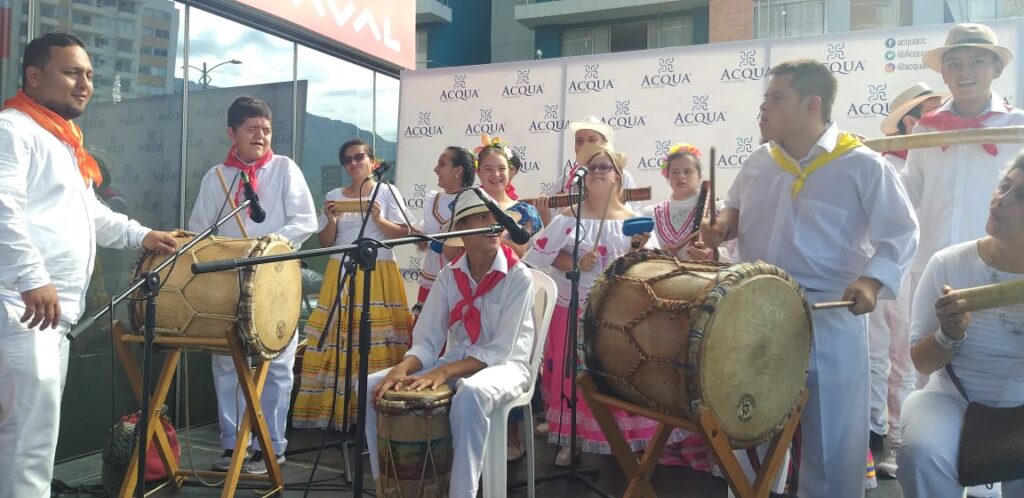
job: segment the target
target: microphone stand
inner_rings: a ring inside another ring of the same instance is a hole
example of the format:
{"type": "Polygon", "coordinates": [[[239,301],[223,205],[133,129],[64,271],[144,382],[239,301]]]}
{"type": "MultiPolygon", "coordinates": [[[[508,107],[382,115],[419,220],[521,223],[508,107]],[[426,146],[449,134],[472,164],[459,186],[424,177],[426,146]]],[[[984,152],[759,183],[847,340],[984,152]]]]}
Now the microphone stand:
{"type": "Polygon", "coordinates": [[[137,480],[135,493],[138,498],[145,497],[145,480],[149,415],[149,408],[152,386],[152,374],[150,368],[155,337],[156,299],[161,286],[160,271],[169,266],[174,265],[180,255],[187,252],[194,246],[211,235],[215,230],[251,204],[252,200],[248,198],[233,210],[179,248],[163,262],[144,274],[125,291],[113,299],[97,313],[80,322],[64,336],[71,342],[91,327],[99,318],[108,313],[112,313],[115,306],[136,291],[141,288],[146,301],[145,307],[143,357],[142,363],[143,377],[139,423],[136,425],[138,441],[137,445],[138,453],[137,480]]]}
{"type": "Polygon", "coordinates": [[[239,259],[221,260],[192,264],[193,274],[199,274],[283,261],[316,257],[341,253],[349,253],[363,272],[363,283],[362,306],[359,325],[359,352],[360,358],[358,388],[358,411],[355,444],[355,450],[358,457],[355,462],[353,490],[353,496],[361,497],[363,493],[363,460],[362,456],[367,404],[367,382],[371,335],[370,308],[372,270],[375,270],[378,249],[426,241],[439,241],[454,237],[479,234],[499,234],[505,229],[500,225],[493,225],[489,227],[455,231],[432,235],[414,235],[381,241],[363,237],[353,244],[301,251],[291,253],[239,259]]]}
{"type": "MultiPolygon", "coordinates": [[[[567,332],[567,349],[564,368],[562,375],[570,380],[570,393],[567,401],[571,412],[570,429],[570,464],[567,470],[534,479],[536,484],[564,479],[581,483],[590,489],[595,494],[608,498],[613,497],[599,487],[595,481],[598,473],[596,469],[584,470],[579,469],[579,456],[576,452],[578,391],[574,380],[578,361],[578,344],[579,286],[581,271],[579,265],[580,254],[579,253],[582,240],[582,205],[585,189],[584,180],[585,174],[575,178],[580,195],[576,197],[575,218],[575,231],[572,255],[572,269],[565,274],[570,281],[570,299],[568,305],[567,332]]],[[[519,488],[525,486],[526,482],[514,483],[510,488],[519,488]]],[[[566,398],[563,392],[560,402],[566,398]]]]}

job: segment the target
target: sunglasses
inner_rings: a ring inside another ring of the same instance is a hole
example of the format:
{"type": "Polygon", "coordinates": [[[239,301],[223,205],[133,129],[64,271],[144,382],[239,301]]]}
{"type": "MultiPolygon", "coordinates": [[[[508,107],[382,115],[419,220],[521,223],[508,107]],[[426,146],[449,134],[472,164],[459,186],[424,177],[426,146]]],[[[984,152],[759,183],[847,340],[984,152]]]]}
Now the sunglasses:
{"type": "Polygon", "coordinates": [[[613,165],[598,165],[590,167],[589,170],[590,172],[602,174],[607,173],[615,169],[613,165]]]}
{"type": "Polygon", "coordinates": [[[343,156],[341,159],[342,164],[346,165],[353,162],[360,162],[367,158],[368,154],[364,152],[360,152],[351,156],[343,156]]]}

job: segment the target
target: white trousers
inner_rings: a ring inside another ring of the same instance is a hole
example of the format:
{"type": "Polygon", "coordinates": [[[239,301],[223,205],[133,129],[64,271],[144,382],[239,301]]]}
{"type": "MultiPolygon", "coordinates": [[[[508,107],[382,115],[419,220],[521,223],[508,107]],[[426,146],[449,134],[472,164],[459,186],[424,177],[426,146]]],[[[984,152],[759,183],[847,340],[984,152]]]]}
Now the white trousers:
{"type": "Polygon", "coordinates": [[[60,402],[67,371],[69,344],[64,335],[68,329],[63,323],[56,329],[28,329],[18,321],[23,311],[3,302],[0,306],[0,497],[49,498],[59,428],[60,402]]]}
{"type": "MultiPolygon", "coordinates": [[[[260,398],[264,416],[268,426],[271,442],[276,455],[282,454],[287,446],[286,427],[294,377],[293,368],[298,338],[297,332],[287,347],[279,356],[270,361],[266,382],[260,398]]],[[[218,405],[220,440],[223,449],[231,449],[235,447],[239,423],[245,415],[246,406],[231,356],[223,355],[212,355],[213,377],[218,405]]]]}
{"type": "MultiPolygon", "coordinates": [[[[961,498],[964,491],[957,478],[957,466],[960,435],[967,403],[959,394],[949,394],[939,391],[926,389],[912,393],[905,401],[901,423],[903,427],[903,441],[897,456],[898,471],[897,476],[905,498],[961,498]]],[[[1002,497],[1007,498],[1024,498],[1024,479],[1002,483],[1002,497]]]]}
{"type": "Polygon", "coordinates": [[[904,280],[896,300],[880,301],[875,311],[869,314],[868,330],[870,359],[870,390],[871,394],[870,415],[870,430],[880,435],[889,435],[891,440],[898,443],[901,439],[900,426],[899,422],[902,403],[915,388],[917,376],[910,354],[909,332],[910,302],[910,278],[904,280]]]}
{"type": "MultiPolygon", "coordinates": [[[[528,379],[515,367],[505,364],[485,368],[473,375],[455,382],[455,393],[452,400],[449,415],[453,438],[453,458],[449,489],[449,498],[476,498],[481,476],[485,446],[490,427],[490,414],[499,406],[510,401],[524,392],[528,379]]],[[[372,403],[366,412],[366,425],[365,430],[373,477],[376,481],[380,476],[377,441],[377,415],[372,403]]],[[[390,369],[370,374],[367,385],[369,394],[385,378],[390,369]]],[[[423,372],[427,372],[440,364],[424,366],[423,372]]]]}

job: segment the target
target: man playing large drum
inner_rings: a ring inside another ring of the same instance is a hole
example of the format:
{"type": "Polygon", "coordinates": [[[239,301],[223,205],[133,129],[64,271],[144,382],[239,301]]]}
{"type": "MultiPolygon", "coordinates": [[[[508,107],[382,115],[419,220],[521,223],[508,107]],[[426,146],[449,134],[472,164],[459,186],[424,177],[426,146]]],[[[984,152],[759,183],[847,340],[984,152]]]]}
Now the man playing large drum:
{"type": "MultiPolygon", "coordinates": [[[[500,234],[461,236],[466,251],[440,271],[415,326],[412,346],[401,363],[390,369],[374,373],[369,377],[367,386],[377,401],[389,390],[432,390],[445,383],[455,388],[450,410],[454,454],[452,464],[449,496],[472,498],[476,496],[482,469],[484,447],[489,427],[488,415],[497,406],[522,393],[530,380],[529,359],[533,347],[534,329],[531,312],[533,302],[532,277],[525,264],[521,263],[510,248],[502,244],[500,234]]],[[[457,198],[451,225],[453,230],[488,227],[496,220],[473,192],[464,192],[457,198]]],[[[367,406],[366,435],[374,479],[380,479],[381,471],[378,461],[377,410],[367,406]]]]}
{"type": "Polygon", "coordinates": [[[868,446],[869,374],[865,314],[874,308],[877,297],[892,298],[917,246],[917,222],[906,194],[893,168],[879,155],[862,146],[855,137],[838,129],[830,120],[837,84],[831,72],[819,62],[803,58],[773,67],[759,122],[763,138],[769,140],[750,155],[729,191],[722,214],[715,225],[702,225],[703,241],[712,248],[724,241],[737,237],[739,261],[762,260],[784,269],[805,288],[809,302],[852,300],[850,308],[818,311],[813,315],[814,338],[808,375],[809,397],[801,424],[800,497],[840,498],[861,497],[864,493],[864,464],[868,446]]]}
{"type": "MultiPolygon", "coordinates": [[[[236,99],[228,109],[227,134],[233,143],[223,163],[210,169],[203,178],[187,227],[194,232],[204,230],[227,212],[224,189],[218,178],[218,172],[234,180],[229,194],[239,203],[243,201],[241,173],[247,174],[267,216],[260,224],[246,217],[245,230],[251,238],[277,233],[298,248],[317,228],[315,208],[310,192],[300,169],[290,158],[274,154],[271,148],[272,132],[271,111],[266,102],[254,97],[243,96],[236,99]]],[[[283,464],[286,445],[285,431],[293,379],[293,367],[297,338],[296,333],[287,348],[271,362],[261,402],[278,462],[283,464]]],[[[241,417],[245,417],[245,406],[231,357],[217,354],[211,359],[219,412],[220,442],[225,453],[212,464],[215,470],[226,471],[230,463],[241,417]]],[[[249,473],[266,473],[262,452],[257,451],[242,469],[249,473]]],[[[240,238],[244,235],[239,224],[229,222],[220,227],[219,235],[240,238]]]]}

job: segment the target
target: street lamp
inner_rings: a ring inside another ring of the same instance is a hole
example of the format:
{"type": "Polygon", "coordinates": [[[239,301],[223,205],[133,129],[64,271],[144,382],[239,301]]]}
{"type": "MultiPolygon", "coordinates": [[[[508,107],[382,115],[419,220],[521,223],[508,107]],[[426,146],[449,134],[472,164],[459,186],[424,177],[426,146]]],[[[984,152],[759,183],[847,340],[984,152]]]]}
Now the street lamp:
{"type": "Polygon", "coordinates": [[[191,65],[187,65],[187,67],[200,71],[201,75],[198,81],[202,88],[206,89],[212,80],[212,79],[209,75],[212,71],[221,66],[227,64],[242,64],[242,61],[235,59],[230,59],[208,67],[206,62],[204,61],[201,68],[191,65]]]}

